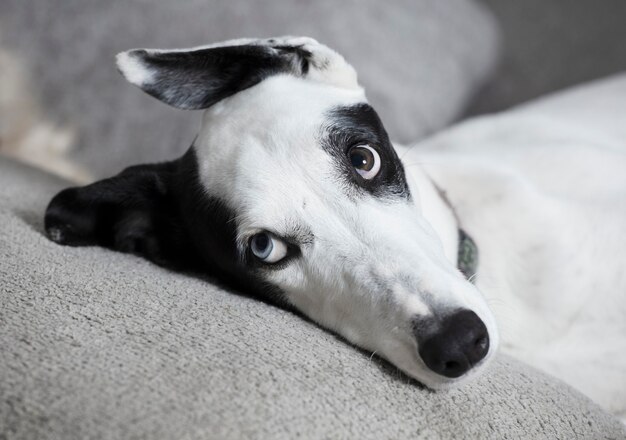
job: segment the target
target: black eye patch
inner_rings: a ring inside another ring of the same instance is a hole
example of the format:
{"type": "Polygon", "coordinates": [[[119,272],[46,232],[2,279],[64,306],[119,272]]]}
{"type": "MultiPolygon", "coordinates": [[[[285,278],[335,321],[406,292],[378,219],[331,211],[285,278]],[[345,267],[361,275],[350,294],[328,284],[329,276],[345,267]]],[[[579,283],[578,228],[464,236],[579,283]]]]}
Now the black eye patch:
{"type": "Polygon", "coordinates": [[[328,121],[324,127],[320,145],[334,158],[341,174],[346,176],[347,190],[352,194],[366,192],[376,197],[391,199],[410,199],[410,194],[403,167],[390,141],[387,133],[380,119],[375,111],[369,104],[363,103],[350,106],[340,106],[329,111],[327,115],[328,121]],[[348,153],[353,146],[368,144],[377,151],[381,159],[381,168],[377,176],[370,180],[366,180],[359,177],[355,170],[348,153]]]}

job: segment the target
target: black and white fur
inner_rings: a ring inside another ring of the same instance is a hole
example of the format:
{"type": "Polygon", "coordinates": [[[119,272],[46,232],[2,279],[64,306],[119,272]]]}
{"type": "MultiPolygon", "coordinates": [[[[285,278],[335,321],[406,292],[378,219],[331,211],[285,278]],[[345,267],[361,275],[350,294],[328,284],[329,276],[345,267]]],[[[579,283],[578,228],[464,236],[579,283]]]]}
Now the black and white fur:
{"type": "MultiPolygon", "coordinates": [[[[69,245],[98,245],[137,254],[166,267],[208,273],[270,301],[295,309],[354,343],[385,358],[432,389],[444,388],[479,373],[492,358],[500,342],[495,319],[477,287],[457,270],[456,259],[460,224],[443,196],[462,182],[446,187],[446,179],[420,165],[414,149],[407,152],[411,165],[405,170],[377,114],[368,103],[352,67],[337,53],[309,38],[286,38],[262,40],[238,40],[186,50],[132,50],[118,55],[118,67],[127,80],[166,103],[182,109],[206,109],[199,134],[186,155],[172,162],[131,167],[116,176],[84,187],[65,189],[52,200],[46,214],[46,229],[52,240],[69,245]],[[363,178],[350,158],[351,150],[362,145],[375,150],[380,168],[373,178],[363,178]],[[260,234],[273,242],[273,253],[264,261],[254,251],[255,238],[260,234]]],[[[477,237],[478,247],[490,247],[481,231],[469,231],[477,237]]],[[[447,194],[454,206],[462,205],[455,194],[447,194]]],[[[436,165],[437,157],[427,161],[436,165]]]]}
{"type": "Polygon", "coordinates": [[[46,229],[52,240],[69,245],[98,245],[141,255],[165,267],[209,273],[263,298],[296,309],[355,344],[383,356],[411,376],[436,389],[474,374],[491,358],[499,341],[493,317],[476,288],[455,268],[456,241],[442,244],[440,228],[456,228],[452,215],[443,209],[443,218],[429,218],[423,210],[420,193],[433,194],[435,187],[424,177],[420,187],[410,187],[402,165],[377,114],[368,103],[352,67],[337,53],[309,38],[280,38],[264,40],[239,40],[186,50],[132,50],[118,55],[118,68],[130,82],[170,105],[186,109],[205,109],[201,130],[189,151],[175,162],[130,167],[114,177],[83,187],[64,190],[53,199],[46,214],[46,229]],[[349,159],[350,149],[361,144],[377,151],[380,169],[373,179],[363,179],[349,159]],[[264,262],[254,255],[250,246],[256,234],[268,234],[280,261],[264,262]]]}

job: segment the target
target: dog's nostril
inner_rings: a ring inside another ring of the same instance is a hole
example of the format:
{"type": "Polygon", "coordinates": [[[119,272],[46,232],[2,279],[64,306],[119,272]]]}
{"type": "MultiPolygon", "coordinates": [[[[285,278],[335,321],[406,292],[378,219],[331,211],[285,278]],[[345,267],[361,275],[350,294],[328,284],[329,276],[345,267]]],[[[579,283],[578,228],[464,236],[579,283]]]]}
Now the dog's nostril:
{"type": "Polygon", "coordinates": [[[446,361],[444,365],[445,370],[452,370],[457,369],[462,365],[458,362],[454,361],[446,361]]]}
{"type": "Polygon", "coordinates": [[[418,333],[419,353],[426,365],[433,371],[441,375],[452,378],[459,377],[465,373],[486,356],[489,349],[489,337],[485,325],[475,313],[468,310],[463,310],[446,317],[440,324],[436,332],[425,336],[418,333]]]}

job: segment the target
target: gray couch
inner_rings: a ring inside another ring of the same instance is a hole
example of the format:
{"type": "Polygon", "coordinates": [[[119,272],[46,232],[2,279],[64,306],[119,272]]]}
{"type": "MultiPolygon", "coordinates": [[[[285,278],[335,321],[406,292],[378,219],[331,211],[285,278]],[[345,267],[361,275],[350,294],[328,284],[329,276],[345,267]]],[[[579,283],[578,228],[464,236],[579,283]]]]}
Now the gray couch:
{"type": "MultiPolygon", "coordinates": [[[[498,357],[488,372],[477,381],[447,392],[431,392],[401,374],[395,368],[297,316],[234,292],[216,282],[167,271],[138,258],[97,248],[63,248],[46,239],[42,231],[43,212],[50,197],[70,183],[0,157],[0,439],[339,438],[527,438],[626,438],[626,431],[618,421],[568,386],[505,356],[498,357]]],[[[370,96],[395,138],[412,140],[445,126],[457,118],[495,63],[499,39],[493,18],[479,3],[461,0],[365,1],[299,3],[283,1],[270,4],[192,0],[188,2],[112,2],[53,0],[6,0],[0,3],[0,24],[6,44],[26,58],[41,89],[49,113],[77,125],[81,139],[73,156],[102,176],[132,163],[168,159],[185,150],[193,137],[197,115],[171,110],[122,82],[111,65],[114,52],[133,46],[183,46],[244,35],[309,34],[341,50],[357,67],[370,96]]]]}
{"type": "Polygon", "coordinates": [[[50,197],[69,183],[6,159],[0,161],[0,268],[1,287],[0,336],[0,439],[73,439],[344,438],[432,438],[455,439],[486,438],[564,439],[625,438],[626,432],[620,423],[586,398],[559,381],[502,355],[480,380],[448,392],[433,392],[410,380],[388,364],[357,349],[302,318],[215,285],[212,281],[166,271],[139,258],[102,249],[61,247],[44,238],[41,216],[50,197]]]}

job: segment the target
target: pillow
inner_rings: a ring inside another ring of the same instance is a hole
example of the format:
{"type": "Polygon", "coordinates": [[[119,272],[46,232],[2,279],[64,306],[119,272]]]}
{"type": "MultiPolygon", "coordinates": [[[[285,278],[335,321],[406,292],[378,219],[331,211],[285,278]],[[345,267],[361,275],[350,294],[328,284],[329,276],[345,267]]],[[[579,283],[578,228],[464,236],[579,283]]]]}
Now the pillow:
{"type": "Polygon", "coordinates": [[[171,159],[186,151],[196,134],[200,114],[177,111],[157,102],[126,83],[116,71],[113,57],[117,52],[135,47],[189,47],[238,37],[265,37],[290,34],[311,36],[339,51],[355,66],[374,106],[379,112],[393,138],[404,142],[413,141],[448,124],[461,112],[472,93],[484,80],[494,64],[497,41],[494,21],[484,7],[470,0],[350,0],[339,2],[328,0],[309,2],[286,0],[269,2],[192,0],[183,2],[160,1],[40,0],[3,0],[0,4],[0,27],[3,31],[4,44],[26,60],[32,70],[35,85],[43,93],[47,114],[77,128],[78,138],[74,158],[89,167],[96,176],[108,176],[131,164],[171,159]]]}
{"type": "Polygon", "coordinates": [[[286,439],[301,438],[459,438],[561,438],[574,439],[626,437],[625,427],[589,400],[561,382],[505,356],[499,356],[485,374],[477,380],[450,391],[433,392],[412,381],[385,362],[355,348],[300,317],[220,287],[209,281],[167,271],[139,258],[98,248],[77,248],[58,246],[43,235],[42,215],[50,198],[68,183],[31,168],[0,157],[0,413],[0,438],[22,439],[145,438],[155,439],[258,438],[286,439]]]}

